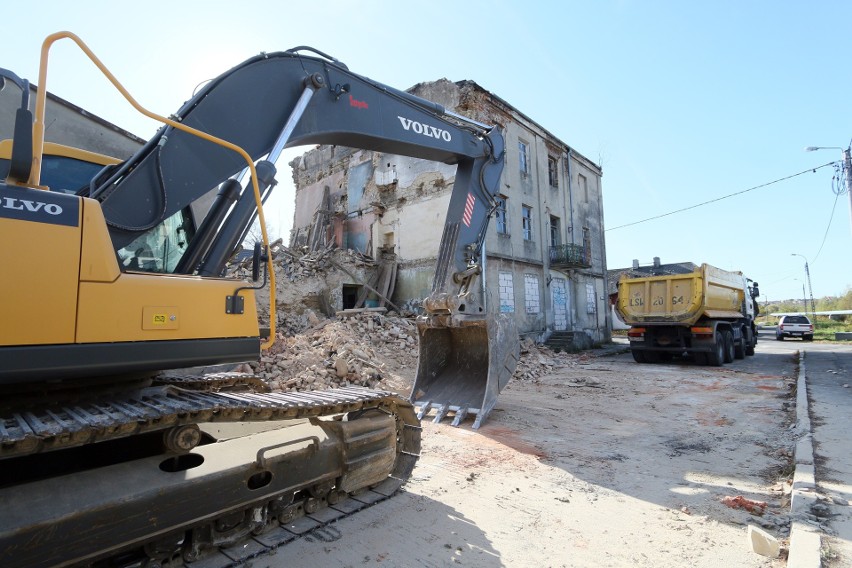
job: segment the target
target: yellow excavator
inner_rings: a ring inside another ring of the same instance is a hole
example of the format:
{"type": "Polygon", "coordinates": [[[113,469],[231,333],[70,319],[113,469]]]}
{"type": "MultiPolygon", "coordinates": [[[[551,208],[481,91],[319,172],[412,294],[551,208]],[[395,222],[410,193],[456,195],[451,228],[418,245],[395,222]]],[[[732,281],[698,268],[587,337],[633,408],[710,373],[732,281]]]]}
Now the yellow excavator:
{"type": "Polygon", "coordinates": [[[510,320],[488,314],[478,293],[483,242],[503,166],[504,142],[499,130],[353,73],[338,60],[307,46],[251,58],[209,82],[168,119],[141,107],[90,49],[76,35],[62,31],[44,40],[34,114],[27,80],[0,68],[3,86],[22,91],[12,140],[0,142],[0,255],[2,296],[6,298],[0,335],[0,566],[227,566],[280,545],[394,494],[410,475],[420,453],[421,417],[436,408],[436,421],[453,411],[456,425],[471,413],[478,428],[516,368],[519,341],[510,320]],[[331,144],[389,152],[458,165],[431,293],[419,320],[420,358],[411,397],[354,387],[312,392],[270,392],[258,377],[230,372],[201,372],[259,358],[275,337],[274,278],[261,205],[275,186],[275,162],[284,148],[309,144],[331,144]],[[163,123],[155,136],[125,162],[44,142],[48,54],[54,41],[74,41],[138,111],[163,123]],[[226,264],[257,219],[264,242],[255,246],[252,281],[224,278],[226,264]],[[270,284],[271,318],[265,330],[258,321],[254,290],[270,284]],[[210,207],[199,207],[200,198],[216,193],[210,207]],[[49,185],[41,175],[49,165],[49,185]]]}

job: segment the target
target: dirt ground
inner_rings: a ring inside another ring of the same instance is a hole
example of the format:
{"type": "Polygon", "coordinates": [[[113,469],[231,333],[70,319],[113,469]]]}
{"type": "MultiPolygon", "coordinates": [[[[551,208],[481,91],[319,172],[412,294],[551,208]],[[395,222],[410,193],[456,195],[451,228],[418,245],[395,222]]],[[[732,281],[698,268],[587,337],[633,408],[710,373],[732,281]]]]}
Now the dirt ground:
{"type": "MultiPolygon", "coordinates": [[[[795,362],[790,356],[760,354],[717,369],[689,364],[639,365],[622,349],[548,358],[537,351],[525,354],[525,379],[512,379],[481,429],[473,431],[470,420],[456,428],[424,419],[422,455],[409,483],[395,497],[336,523],[322,541],[308,536],[254,562],[252,566],[441,566],[458,565],[492,567],[633,566],[664,567],[782,567],[788,531],[789,490],[794,414],[790,395],[795,383],[795,362]],[[782,542],[782,556],[772,559],[753,553],[747,539],[747,525],[761,527],[782,542]],[[730,506],[738,502],[750,505],[751,510],[730,506]]],[[[387,379],[403,392],[410,377],[403,371],[387,379]]]]}

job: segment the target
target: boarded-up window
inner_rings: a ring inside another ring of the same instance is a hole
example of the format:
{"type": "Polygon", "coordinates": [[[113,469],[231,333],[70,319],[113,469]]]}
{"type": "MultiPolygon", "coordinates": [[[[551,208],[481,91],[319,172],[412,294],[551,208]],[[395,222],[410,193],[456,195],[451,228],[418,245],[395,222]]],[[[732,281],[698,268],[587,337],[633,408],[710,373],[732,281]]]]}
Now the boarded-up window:
{"type": "Polygon", "coordinates": [[[540,313],[540,289],[538,276],[533,274],[524,274],[525,296],[525,311],[529,314],[536,314],[540,313]]]}
{"type": "Polygon", "coordinates": [[[499,288],[500,310],[503,313],[512,313],[515,311],[513,282],[513,274],[509,272],[500,271],[498,275],[499,281],[499,288]]]}

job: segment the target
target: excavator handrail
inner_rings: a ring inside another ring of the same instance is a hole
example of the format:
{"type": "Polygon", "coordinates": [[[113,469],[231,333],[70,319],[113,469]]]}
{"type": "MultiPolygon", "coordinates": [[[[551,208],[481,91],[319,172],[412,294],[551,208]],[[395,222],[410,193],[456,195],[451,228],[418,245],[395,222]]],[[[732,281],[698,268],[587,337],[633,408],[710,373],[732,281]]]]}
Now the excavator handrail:
{"type": "Polygon", "coordinates": [[[251,179],[264,248],[267,250],[267,266],[270,282],[270,308],[269,337],[261,345],[261,349],[268,349],[274,344],[276,335],[275,307],[276,303],[275,293],[276,289],[275,274],[262,205],[262,201],[254,163],[250,155],[241,147],[206,133],[157,114],[139,104],[87,45],[76,35],[70,32],[63,31],[49,35],[42,44],[39,72],[39,86],[36,99],[35,120],[33,126],[33,165],[28,184],[41,189],[47,189],[39,186],[44,145],[48,58],[51,46],[57,41],[64,38],[71,39],[87,56],[131,105],[142,114],[152,119],[236,152],[245,160],[251,173],[251,179]]]}

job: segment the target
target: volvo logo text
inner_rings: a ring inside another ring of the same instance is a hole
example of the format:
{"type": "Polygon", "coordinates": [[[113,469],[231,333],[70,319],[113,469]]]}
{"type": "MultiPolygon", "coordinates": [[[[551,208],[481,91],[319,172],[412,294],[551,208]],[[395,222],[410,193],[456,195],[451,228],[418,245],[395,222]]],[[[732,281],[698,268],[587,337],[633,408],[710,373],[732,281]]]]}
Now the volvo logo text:
{"type": "Polygon", "coordinates": [[[56,204],[5,197],[0,200],[0,207],[7,209],[36,213],[40,211],[52,215],[60,215],[63,211],[62,207],[56,204]]]}
{"type": "Polygon", "coordinates": [[[406,131],[410,130],[421,135],[438,139],[442,139],[447,142],[451,142],[452,138],[451,134],[447,131],[436,127],[423,124],[401,116],[398,117],[403,127],[406,131]]]}

